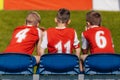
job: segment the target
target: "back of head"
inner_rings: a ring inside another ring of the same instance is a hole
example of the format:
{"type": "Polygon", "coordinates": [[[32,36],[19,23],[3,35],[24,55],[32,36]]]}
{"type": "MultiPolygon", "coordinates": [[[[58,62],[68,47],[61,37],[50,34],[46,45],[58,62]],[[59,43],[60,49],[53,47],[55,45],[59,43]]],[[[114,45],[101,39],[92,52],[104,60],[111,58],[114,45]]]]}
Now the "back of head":
{"type": "Polygon", "coordinates": [[[92,25],[96,25],[100,26],[101,24],[101,17],[100,13],[99,13],[95,11],[91,11],[87,13],[86,16],[86,21],[90,23],[92,25]]]}
{"type": "Polygon", "coordinates": [[[26,20],[26,25],[30,25],[37,26],[38,22],[39,24],[41,19],[40,16],[37,12],[33,11],[34,12],[31,12],[27,15],[26,20]]]}
{"type": "Polygon", "coordinates": [[[70,17],[70,11],[64,8],[60,8],[62,9],[59,9],[56,17],[58,22],[63,23],[67,23],[69,21],[70,17]]]}

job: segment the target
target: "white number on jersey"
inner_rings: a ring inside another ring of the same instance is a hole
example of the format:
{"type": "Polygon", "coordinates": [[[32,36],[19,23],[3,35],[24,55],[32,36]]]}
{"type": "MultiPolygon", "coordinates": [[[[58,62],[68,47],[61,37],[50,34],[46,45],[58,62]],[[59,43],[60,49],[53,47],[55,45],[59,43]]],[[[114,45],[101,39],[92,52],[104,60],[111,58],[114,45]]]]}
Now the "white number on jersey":
{"type": "Polygon", "coordinates": [[[15,38],[16,37],[17,38],[17,42],[19,43],[23,42],[21,41],[25,39],[27,35],[26,34],[29,30],[30,29],[25,29],[20,31],[16,34],[15,38]]]}
{"type": "Polygon", "coordinates": [[[104,48],[107,44],[107,42],[105,36],[101,35],[104,34],[104,31],[97,31],[95,37],[96,43],[99,48],[104,48]]]}
{"type": "MultiPolygon", "coordinates": [[[[62,42],[60,40],[55,46],[55,48],[59,51],[56,53],[62,53],[62,42]]],[[[66,53],[70,53],[70,41],[68,41],[64,44],[64,48],[66,48],[66,53]]]]}

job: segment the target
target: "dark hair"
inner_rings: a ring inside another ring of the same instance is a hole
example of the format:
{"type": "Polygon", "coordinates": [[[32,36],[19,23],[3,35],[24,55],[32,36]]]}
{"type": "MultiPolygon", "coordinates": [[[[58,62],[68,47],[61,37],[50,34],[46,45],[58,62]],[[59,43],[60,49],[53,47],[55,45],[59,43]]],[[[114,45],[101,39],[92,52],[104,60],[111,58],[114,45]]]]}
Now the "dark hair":
{"type": "Polygon", "coordinates": [[[56,17],[58,22],[65,23],[67,23],[70,18],[70,11],[64,8],[60,8],[62,9],[59,9],[56,17]]]}
{"type": "Polygon", "coordinates": [[[36,12],[34,11],[32,12],[31,12],[27,15],[26,20],[26,24],[32,25],[35,26],[39,23],[40,23],[41,17],[40,19],[40,15],[36,12]]]}
{"type": "Polygon", "coordinates": [[[101,17],[100,13],[99,13],[95,11],[91,11],[87,13],[86,16],[86,21],[90,23],[92,25],[96,25],[100,26],[101,24],[101,17]]]}

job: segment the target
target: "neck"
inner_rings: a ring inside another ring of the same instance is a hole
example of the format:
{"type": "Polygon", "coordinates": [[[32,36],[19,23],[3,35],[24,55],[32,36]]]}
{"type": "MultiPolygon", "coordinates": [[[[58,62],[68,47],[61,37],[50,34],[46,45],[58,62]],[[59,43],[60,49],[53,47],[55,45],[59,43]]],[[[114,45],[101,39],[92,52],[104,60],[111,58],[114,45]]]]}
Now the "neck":
{"type": "Polygon", "coordinates": [[[66,24],[61,23],[56,26],[60,28],[65,28],[66,26],[66,24]]]}
{"type": "Polygon", "coordinates": [[[28,24],[25,26],[33,27],[31,26],[37,27],[39,27],[34,25],[28,24]]]}
{"type": "Polygon", "coordinates": [[[87,30],[91,28],[100,27],[97,25],[90,25],[84,29],[87,30]]]}
{"type": "Polygon", "coordinates": [[[98,25],[91,25],[90,28],[99,27],[98,25]]]}
{"type": "Polygon", "coordinates": [[[90,25],[88,28],[100,27],[98,25],[90,25]]]}
{"type": "Polygon", "coordinates": [[[34,25],[31,25],[27,24],[27,26],[31,26],[30,27],[34,25]]]}

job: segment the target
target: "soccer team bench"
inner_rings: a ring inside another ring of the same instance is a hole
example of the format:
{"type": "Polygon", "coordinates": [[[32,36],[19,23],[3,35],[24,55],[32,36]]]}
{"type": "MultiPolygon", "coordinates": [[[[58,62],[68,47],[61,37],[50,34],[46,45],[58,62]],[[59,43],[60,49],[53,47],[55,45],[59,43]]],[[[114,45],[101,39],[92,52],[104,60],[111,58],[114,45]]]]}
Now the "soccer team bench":
{"type": "MultiPolygon", "coordinates": [[[[35,58],[32,56],[24,54],[12,53],[7,53],[5,54],[0,54],[0,79],[15,80],[20,80],[21,76],[22,76],[22,80],[40,80],[41,76],[46,75],[54,75],[56,77],[58,75],[62,75],[63,78],[65,74],[66,75],[77,75],[79,80],[84,80],[85,78],[84,74],[85,75],[102,75],[100,74],[109,75],[120,74],[120,55],[118,54],[98,54],[90,55],[85,59],[84,64],[84,72],[80,72],[79,65],[79,60],[77,56],[72,54],[46,54],[41,57],[40,64],[38,66],[36,71],[34,71],[34,66],[36,66],[36,62],[35,58]]],[[[118,78],[120,79],[119,77],[116,78],[118,78]]],[[[47,78],[46,80],[48,80],[47,78]]],[[[57,80],[56,78],[55,80],[57,80]]],[[[59,78],[58,80],[60,80],[59,78]]]]}

